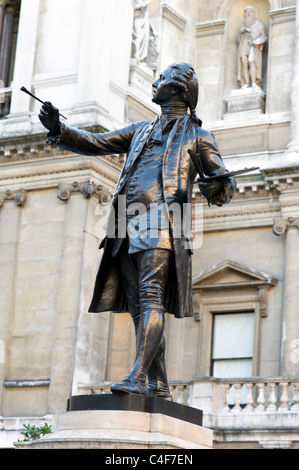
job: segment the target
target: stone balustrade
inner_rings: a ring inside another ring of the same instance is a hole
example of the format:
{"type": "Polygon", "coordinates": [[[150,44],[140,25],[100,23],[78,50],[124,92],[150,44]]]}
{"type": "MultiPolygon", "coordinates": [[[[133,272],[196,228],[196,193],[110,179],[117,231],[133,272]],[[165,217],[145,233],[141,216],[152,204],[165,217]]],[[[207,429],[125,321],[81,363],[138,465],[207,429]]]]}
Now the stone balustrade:
{"type": "Polygon", "coordinates": [[[232,412],[249,411],[286,411],[290,410],[299,412],[299,379],[259,379],[255,380],[232,381],[224,383],[227,392],[226,399],[226,405],[232,412]]]}
{"type": "MultiPolygon", "coordinates": [[[[196,407],[199,401],[205,402],[209,401],[208,411],[228,411],[233,413],[263,411],[274,412],[297,411],[299,415],[299,378],[289,379],[281,378],[220,379],[212,378],[205,378],[193,380],[170,381],[170,388],[174,401],[178,403],[190,406],[196,407]]],[[[103,393],[110,393],[110,383],[107,382],[99,385],[81,385],[78,389],[78,394],[103,393]]]]}

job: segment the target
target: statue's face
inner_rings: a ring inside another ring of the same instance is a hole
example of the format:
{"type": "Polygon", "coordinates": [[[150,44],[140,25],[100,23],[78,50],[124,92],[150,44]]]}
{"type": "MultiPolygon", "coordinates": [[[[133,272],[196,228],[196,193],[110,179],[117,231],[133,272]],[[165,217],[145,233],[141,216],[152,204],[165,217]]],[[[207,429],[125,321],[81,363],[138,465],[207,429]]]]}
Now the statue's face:
{"type": "Polygon", "coordinates": [[[254,10],[250,9],[246,9],[244,12],[244,21],[246,26],[250,26],[254,23],[255,19],[255,14],[254,10]]]}
{"type": "Polygon", "coordinates": [[[168,67],[164,72],[161,73],[159,78],[152,84],[153,90],[153,96],[152,101],[157,104],[161,104],[166,103],[172,100],[175,93],[176,93],[174,83],[173,85],[172,79],[174,71],[168,67]]]}

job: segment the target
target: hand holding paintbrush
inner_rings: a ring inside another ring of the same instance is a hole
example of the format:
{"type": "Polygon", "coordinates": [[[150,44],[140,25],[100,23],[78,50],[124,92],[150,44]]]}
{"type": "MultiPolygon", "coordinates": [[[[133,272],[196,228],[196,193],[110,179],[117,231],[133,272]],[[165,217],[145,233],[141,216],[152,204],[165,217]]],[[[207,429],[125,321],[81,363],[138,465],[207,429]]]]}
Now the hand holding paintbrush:
{"type": "Polygon", "coordinates": [[[34,95],[23,86],[22,85],[21,90],[38,101],[42,103],[42,107],[40,111],[39,118],[43,125],[50,131],[50,135],[56,135],[60,133],[60,123],[59,116],[63,117],[64,119],[68,119],[60,113],[58,109],[52,105],[52,103],[48,101],[44,102],[34,95]]]}

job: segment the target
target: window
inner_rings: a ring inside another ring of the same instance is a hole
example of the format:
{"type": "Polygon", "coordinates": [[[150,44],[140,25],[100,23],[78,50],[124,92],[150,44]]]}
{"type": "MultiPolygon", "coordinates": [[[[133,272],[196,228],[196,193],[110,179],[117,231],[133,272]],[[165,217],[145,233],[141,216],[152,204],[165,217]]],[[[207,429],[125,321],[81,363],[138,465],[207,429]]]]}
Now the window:
{"type": "Polygon", "coordinates": [[[222,378],[235,377],[248,377],[252,376],[252,367],[254,344],[254,326],[255,316],[253,311],[249,312],[214,314],[213,323],[213,334],[212,353],[211,376],[222,378]]]}
{"type": "Polygon", "coordinates": [[[198,359],[198,367],[197,372],[198,376],[213,376],[227,378],[248,377],[260,375],[260,349],[263,319],[267,318],[270,309],[269,304],[273,309],[273,299],[271,290],[277,285],[278,281],[272,275],[230,260],[226,260],[200,273],[193,281],[193,294],[194,320],[200,322],[199,334],[201,350],[198,359]]]}

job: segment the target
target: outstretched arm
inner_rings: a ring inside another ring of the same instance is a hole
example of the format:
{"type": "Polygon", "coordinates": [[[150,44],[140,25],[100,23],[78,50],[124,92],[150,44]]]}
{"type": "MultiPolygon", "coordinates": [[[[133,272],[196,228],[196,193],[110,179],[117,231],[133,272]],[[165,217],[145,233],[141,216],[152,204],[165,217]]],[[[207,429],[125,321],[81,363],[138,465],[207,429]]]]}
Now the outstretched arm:
{"type": "MultiPolygon", "coordinates": [[[[93,156],[108,155],[112,153],[120,154],[127,153],[132,139],[136,130],[134,123],[122,129],[104,133],[93,133],[72,127],[60,122],[59,117],[59,110],[52,106],[42,106],[40,111],[39,118],[42,123],[49,131],[47,135],[49,145],[56,145],[63,150],[67,150],[76,153],[93,156]]],[[[52,104],[46,101],[46,104],[52,104]]]]}

